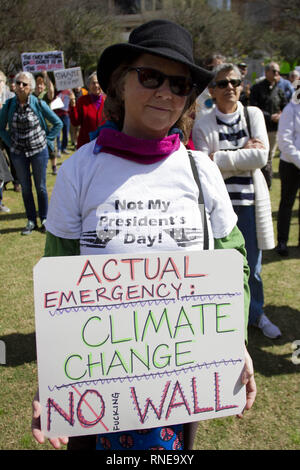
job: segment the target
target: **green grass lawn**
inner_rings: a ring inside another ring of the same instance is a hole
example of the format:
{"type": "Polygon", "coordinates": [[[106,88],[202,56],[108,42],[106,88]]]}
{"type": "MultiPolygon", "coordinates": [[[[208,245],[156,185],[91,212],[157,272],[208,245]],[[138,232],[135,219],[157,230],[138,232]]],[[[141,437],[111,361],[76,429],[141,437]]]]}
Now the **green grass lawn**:
{"type": "MultiPolygon", "coordinates": [[[[263,276],[265,292],[265,312],[273,322],[279,326],[283,334],[279,340],[268,340],[256,329],[250,327],[248,348],[254,361],[258,391],[257,398],[252,410],[247,412],[242,420],[232,417],[204,421],[200,423],[196,441],[196,449],[258,449],[262,450],[281,449],[291,450],[300,448],[300,408],[299,379],[300,365],[295,365],[292,361],[292,342],[300,339],[300,250],[298,246],[298,201],[294,208],[290,237],[290,257],[281,259],[274,251],[263,252],[263,276]]],[[[43,255],[45,235],[37,231],[26,238],[19,233],[26,223],[21,194],[13,191],[12,184],[8,184],[8,190],[4,191],[4,202],[12,211],[7,214],[0,214],[0,271],[1,283],[0,306],[0,338],[6,345],[6,365],[0,365],[0,449],[51,449],[50,445],[39,446],[31,437],[31,402],[37,386],[37,373],[34,326],[33,287],[32,273],[33,267],[43,255]]],[[[274,181],[271,193],[275,232],[279,200],[280,184],[278,176],[278,157],[274,163],[274,181]]],[[[55,181],[49,163],[48,172],[48,187],[50,194],[55,181]]]]}

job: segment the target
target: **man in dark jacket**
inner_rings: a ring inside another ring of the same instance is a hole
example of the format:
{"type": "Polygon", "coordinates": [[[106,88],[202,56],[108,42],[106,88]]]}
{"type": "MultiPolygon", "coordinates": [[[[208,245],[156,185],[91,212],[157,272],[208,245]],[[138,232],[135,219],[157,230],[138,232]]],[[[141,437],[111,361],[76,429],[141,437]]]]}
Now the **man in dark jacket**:
{"type": "Polygon", "coordinates": [[[287,100],[283,91],[278,85],[280,74],[279,64],[272,62],[265,66],[265,78],[252,86],[250,96],[250,105],[259,107],[263,112],[265,119],[270,145],[270,151],[267,165],[262,170],[269,188],[271,187],[272,177],[272,160],[275,154],[277,147],[277,135],[278,123],[281,112],[287,103],[287,100]]]}

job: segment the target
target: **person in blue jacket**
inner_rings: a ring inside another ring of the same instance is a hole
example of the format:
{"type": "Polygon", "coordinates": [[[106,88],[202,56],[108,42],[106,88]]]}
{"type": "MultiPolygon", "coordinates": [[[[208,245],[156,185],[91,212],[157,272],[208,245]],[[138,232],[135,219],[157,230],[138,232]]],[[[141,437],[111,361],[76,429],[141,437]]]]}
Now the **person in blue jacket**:
{"type": "Polygon", "coordinates": [[[35,80],[32,74],[21,70],[16,76],[16,96],[6,101],[0,113],[0,137],[10,149],[11,158],[21,185],[23,200],[28,221],[26,227],[21,231],[22,235],[29,235],[37,226],[37,214],[32,189],[31,171],[32,172],[37,195],[39,217],[41,224],[41,231],[45,232],[45,224],[48,208],[48,195],[46,185],[46,173],[49,156],[47,147],[54,148],[54,140],[61,130],[62,122],[44,101],[40,100],[32,94],[35,88],[35,80]],[[52,125],[51,129],[48,128],[47,122],[52,125]]]}
{"type": "Polygon", "coordinates": [[[290,81],[282,77],[281,76],[278,82],[278,87],[283,91],[288,102],[290,101],[295,90],[293,86],[290,81]]]}

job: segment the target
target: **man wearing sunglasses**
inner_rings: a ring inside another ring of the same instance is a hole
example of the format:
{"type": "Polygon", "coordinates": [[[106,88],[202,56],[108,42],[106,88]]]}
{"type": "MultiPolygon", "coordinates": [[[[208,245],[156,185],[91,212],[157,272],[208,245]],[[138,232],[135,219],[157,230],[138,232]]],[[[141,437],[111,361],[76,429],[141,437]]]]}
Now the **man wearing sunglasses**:
{"type": "Polygon", "coordinates": [[[234,210],[238,217],[237,224],[245,239],[247,258],[250,269],[249,285],[251,296],[249,320],[249,324],[259,327],[265,336],[275,339],[281,335],[279,328],[270,321],[263,312],[264,299],[263,284],[260,274],[261,266],[262,249],[274,249],[274,241],[271,209],[269,192],[264,178],[260,170],[267,162],[269,147],[268,138],[263,114],[259,108],[253,107],[245,108],[239,100],[241,89],[241,74],[237,66],[230,64],[222,64],[215,68],[215,77],[209,86],[209,90],[214,100],[215,104],[211,111],[195,122],[193,130],[193,140],[196,150],[202,150],[210,156],[221,170],[234,210]]]}
{"type": "Polygon", "coordinates": [[[264,175],[269,188],[271,188],[272,180],[272,161],[275,155],[277,148],[277,134],[279,118],[284,107],[287,103],[287,100],[283,91],[279,86],[280,74],[280,69],[278,63],[272,62],[265,66],[265,79],[257,83],[251,88],[250,99],[250,105],[259,107],[263,111],[269,140],[270,150],[266,167],[263,170],[264,175]]]}

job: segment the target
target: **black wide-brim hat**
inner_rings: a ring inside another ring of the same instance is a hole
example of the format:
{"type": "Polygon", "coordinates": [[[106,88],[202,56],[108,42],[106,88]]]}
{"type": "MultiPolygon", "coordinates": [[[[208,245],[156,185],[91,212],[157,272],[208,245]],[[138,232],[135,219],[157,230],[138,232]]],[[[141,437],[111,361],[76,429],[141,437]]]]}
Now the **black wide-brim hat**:
{"type": "Polygon", "coordinates": [[[197,87],[199,94],[203,91],[214,77],[213,73],[195,64],[193,56],[193,43],[191,35],[186,29],[179,25],[170,21],[164,20],[153,20],[139,26],[131,32],[128,43],[121,43],[110,46],[104,50],[98,62],[97,73],[99,83],[103,91],[107,92],[109,82],[112,72],[127,58],[134,58],[141,54],[146,53],[154,55],[178,62],[188,66],[193,80],[197,87]]]}

